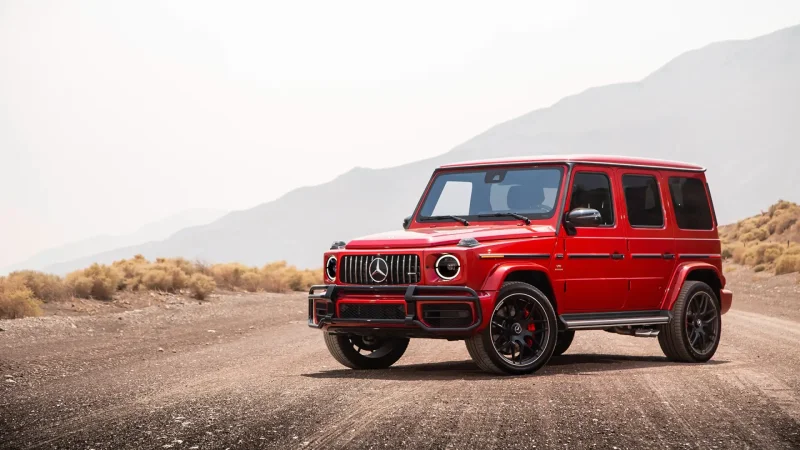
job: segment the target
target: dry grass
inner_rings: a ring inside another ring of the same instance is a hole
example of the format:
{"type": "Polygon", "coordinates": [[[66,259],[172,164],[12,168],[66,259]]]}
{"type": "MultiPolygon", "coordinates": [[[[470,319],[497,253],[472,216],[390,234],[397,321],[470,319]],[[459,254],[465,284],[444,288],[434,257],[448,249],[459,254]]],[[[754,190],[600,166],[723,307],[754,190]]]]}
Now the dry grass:
{"type": "Polygon", "coordinates": [[[72,289],[74,296],[81,298],[92,298],[100,300],[111,300],[114,294],[119,288],[122,281],[123,277],[119,270],[112,266],[94,264],[87,268],[70,273],[66,276],[65,281],[66,285],[72,289]]]}
{"type": "Polygon", "coordinates": [[[210,265],[200,262],[191,262],[182,258],[158,258],[153,263],[139,254],[132,258],[116,261],[111,266],[95,264],[87,268],[70,273],[63,279],[57,276],[33,271],[16,272],[0,279],[0,318],[13,318],[41,314],[40,303],[65,300],[73,297],[102,300],[111,300],[117,291],[134,291],[147,290],[169,292],[184,292],[200,300],[206,299],[217,289],[277,292],[307,290],[311,285],[322,283],[321,270],[300,270],[283,262],[271,263],[260,268],[234,263],[210,265]]]}
{"type": "Polygon", "coordinates": [[[193,297],[199,300],[205,300],[216,288],[216,284],[212,277],[199,273],[194,273],[189,280],[188,285],[193,297]]]}
{"type": "Polygon", "coordinates": [[[22,277],[0,277],[0,319],[13,319],[31,316],[38,316],[41,314],[40,301],[34,295],[33,291],[27,287],[22,277]]]}
{"type": "Polygon", "coordinates": [[[778,274],[800,271],[800,264],[795,264],[796,256],[800,257],[800,205],[785,201],[780,201],[760,215],[748,218],[734,224],[720,227],[720,237],[723,245],[722,256],[739,264],[750,266],[759,271],[773,270],[778,274]]]}

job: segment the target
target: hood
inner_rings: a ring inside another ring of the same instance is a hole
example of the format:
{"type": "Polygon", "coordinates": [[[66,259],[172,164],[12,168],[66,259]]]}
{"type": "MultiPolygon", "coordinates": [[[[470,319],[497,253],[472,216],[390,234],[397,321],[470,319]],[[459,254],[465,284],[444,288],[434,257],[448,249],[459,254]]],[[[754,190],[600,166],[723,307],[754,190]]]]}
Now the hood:
{"type": "Polygon", "coordinates": [[[522,226],[510,225],[508,226],[490,226],[482,227],[478,226],[437,228],[428,228],[388,232],[371,235],[351,240],[346,246],[347,249],[377,249],[400,248],[424,248],[457,244],[462,238],[474,238],[482,243],[490,241],[544,237],[550,237],[555,235],[555,230],[550,226],[522,226]]]}

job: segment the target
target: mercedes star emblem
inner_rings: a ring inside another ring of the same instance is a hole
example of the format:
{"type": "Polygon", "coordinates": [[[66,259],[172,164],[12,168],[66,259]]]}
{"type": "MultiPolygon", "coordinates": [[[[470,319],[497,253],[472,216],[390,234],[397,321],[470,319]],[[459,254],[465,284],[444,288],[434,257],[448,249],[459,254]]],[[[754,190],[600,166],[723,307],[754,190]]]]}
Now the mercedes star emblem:
{"type": "Polygon", "coordinates": [[[389,270],[387,262],[383,258],[377,257],[370,262],[368,269],[370,277],[375,283],[382,283],[387,279],[389,270]]]}

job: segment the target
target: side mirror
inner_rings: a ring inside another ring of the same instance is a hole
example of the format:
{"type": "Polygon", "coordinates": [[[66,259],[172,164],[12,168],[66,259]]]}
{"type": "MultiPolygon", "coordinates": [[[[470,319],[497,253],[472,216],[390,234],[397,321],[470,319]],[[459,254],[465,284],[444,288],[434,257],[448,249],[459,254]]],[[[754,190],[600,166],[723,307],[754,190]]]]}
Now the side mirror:
{"type": "Polygon", "coordinates": [[[409,217],[404,218],[403,223],[403,228],[407,230],[408,229],[410,225],[412,220],[412,216],[407,216],[409,217]]]}
{"type": "Polygon", "coordinates": [[[569,234],[573,236],[576,232],[576,227],[598,227],[603,221],[601,213],[597,209],[583,208],[576,208],[565,215],[564,223],[569,234]]]}

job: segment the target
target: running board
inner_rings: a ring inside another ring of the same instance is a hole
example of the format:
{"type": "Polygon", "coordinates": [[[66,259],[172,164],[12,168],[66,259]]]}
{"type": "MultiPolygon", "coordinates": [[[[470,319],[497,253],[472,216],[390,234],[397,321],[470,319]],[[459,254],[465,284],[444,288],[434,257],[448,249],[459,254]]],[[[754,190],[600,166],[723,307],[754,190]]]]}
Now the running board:
{"type": "Polygon", "coordinates": [[[622,326],[632,326],[659,325],[669,323],[671,316],[670,312],[665,310],[654,310],[652,311],[635,311],[592,313],[577,313],[563,314],[559,317],[565,328],[570,330],[589,329],[603,329],[622,326]]]}

